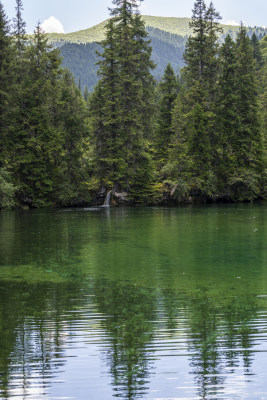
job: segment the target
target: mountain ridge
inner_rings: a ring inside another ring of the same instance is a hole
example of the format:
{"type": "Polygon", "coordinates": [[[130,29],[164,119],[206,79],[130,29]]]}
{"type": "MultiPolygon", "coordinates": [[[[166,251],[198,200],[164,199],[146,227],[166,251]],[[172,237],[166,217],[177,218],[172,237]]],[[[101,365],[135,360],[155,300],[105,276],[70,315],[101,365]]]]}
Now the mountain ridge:
{"type": "MultiPolygon", "coordinates": [[[[62,33],[48,33],[47,35],[49,42],[68,42],[82,44],[97,42],[101,42],[105,36],[105,26],[108,20],[105,20],[98,24],[88,28],[73,32],[64,34],[62,33]]],[[[160,30],[185,37],[190,35],[192,33],[192,29],[188,26],[191,19],[186,17],[166,17],[143,15],[144,22],[146,27],[150,27],[160,29],[160,30]]],[[[239,30],[239,26],[235,25],[220,24],[223,29],[223,35],[225,35],[229,32],[235,33],[239,30]]],[[[267,28],[259,27],[249,27],[248,29],[259,31],[262,31],[263,35],[267,33],[267,28]]]]}

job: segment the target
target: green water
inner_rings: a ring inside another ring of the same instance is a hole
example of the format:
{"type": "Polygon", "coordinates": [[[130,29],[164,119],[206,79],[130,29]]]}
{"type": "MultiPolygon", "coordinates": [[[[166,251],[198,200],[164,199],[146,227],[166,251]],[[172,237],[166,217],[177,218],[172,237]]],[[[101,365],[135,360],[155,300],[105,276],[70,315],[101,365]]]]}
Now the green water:
{"type": "Polygon", "coordinates": [[[198,207],[129,209],[94,208],[90,209],[0,213],[0,399],[43,400],[54,399],[103,400],[118,398],[130,400],[223,399],[267,399],[266,369],[267,353],[267,205],[246,205],[198,207]]]}

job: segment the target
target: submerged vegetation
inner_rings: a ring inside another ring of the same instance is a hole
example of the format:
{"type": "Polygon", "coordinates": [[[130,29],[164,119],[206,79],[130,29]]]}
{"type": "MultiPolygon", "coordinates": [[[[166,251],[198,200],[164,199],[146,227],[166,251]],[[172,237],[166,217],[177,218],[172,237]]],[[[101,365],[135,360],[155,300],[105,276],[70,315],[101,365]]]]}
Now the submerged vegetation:
{"type": "Polygon", "coordinates": [[[193,34],[187,40],[184,55],[184,65],[177,77],[171,64],[167,65],[161,81],[157,82],[151,73],[156,66],[152,60],[152,46],[146,26],[134,0],[113,0],[114,7],[105,27],[106,35],[98,50],[97,62],[99,81],[92,94],[77,87],[70,73],[62,68],[59,50],[49,44],[39,25],[30,41],[26,35],[22,14],[22,0],[16,0],[16,17],[12,32],[0,1],[0,109],[0,208],[61,206],[102,203],[107,192],[112,190],[113,202],[144,205],[200,201],[251,201],[266,197],[266,40],[266,36],[260,43],[255,33],[250,38],[245,27],[241,25],[235,37],[227,35],[222,44],[217,38],[222,35],[219,14],[210,3],[208,7],[203,0],[195,0],[192,19],[188,23],[193,34]]]}

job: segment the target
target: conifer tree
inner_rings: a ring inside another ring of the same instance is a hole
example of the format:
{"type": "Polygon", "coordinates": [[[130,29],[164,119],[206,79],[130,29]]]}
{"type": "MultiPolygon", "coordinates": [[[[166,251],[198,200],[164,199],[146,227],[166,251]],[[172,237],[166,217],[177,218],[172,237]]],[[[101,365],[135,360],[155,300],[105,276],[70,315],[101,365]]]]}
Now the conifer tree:
{"type": "Polygon", "coordinates": [[[55,180],[53,183],[53,196],[56,202],[62,205],[77,205],[89,200],[86,190],[85,183],[88,177],[86,164],[84,158],[87,148],[87,143],[86,139],[87,133],[87,129],[85,123],[85,103],[80,91],[76,86],[72,75],[66,70],[57,82],[58,89],[56,111],[56,119],[53,129],[59,142],[58,152],[53,152],[52,168],[55,173],[55,180]]]}
{"type": "Polygon", "coordinates": [[[0,168],[6,163],[8,156],[8,152],[10,141],[9,135],[10,133],[9,127],[11,122],[11,117],[13,109],[12,86],[14,77],[12,72],[14,64],[12,43],[9,34],[10,33],[9,24],[6,17],[2,3],[0,1],[0,168]]]}
{"type": "Polygon", "coordinates": [[[263,186],[263,197],[266,198],[267,196],[267,63],[265,60],[265,63],[262,69],[262,85],[263,89],[260,98],[260,105],[261,113],[262,127],[264,146],[264,165],[263,186]]]}
{"type": "Polygon", "coordinates": [[[134,201],[139,199],[143,187],[144,193],[148,193],[144,186],[150,186],[149,159],[146,149],[145,137],[151,115],[150,99],[153,88],[153,79],[149,70],[155,66],[150,59],[151,49],[143,21],[138,14],[137,4],[136,0],[113,0],[115,8],[110,11],[112,16],[107,25],[107,36],[102,44],[103,50],[99,64],[100,81],[97,87],[91,104],[92,110],[96,110],[95,104],[100,104],[99,97],[103,99],[102,104],[98,110],[98,114],[94,114],[96,161],[98,174],[101,184],[109,183],[114,190],[121,190],[129,192],[134,201]]]}
{"type": "Polygon", "coordinates": [[[0,1],[0,209],[7,209],[14,206],[14,199],[15,189],[12,174],[12,166],[10,162],[10,151],[13,145],[11,137],[11,133],[12,115],[14,111],[14,98],[12,94],[12,89],[14,81],[13,67],[14,65],[14,51],[9,34],[10,34],[10,30],[9,23],[6,17],[2,3],[0,1]]]}
{"type": "Polygon", "coordinates": [[[55,107],[55,96],[57,96],[57,83],[59,71],[60,60],[58,56],[58,50],[52,48],[48,46],[46,37],[42,32],[39,23],[34,34],[33,42],[25,48],[24,59],[25,70],[20,84],[23,95],[23,105],[19,110],[19,114],[14,127],[16,134],[16,141],[17,145],[13,152],[13,161],[17,182],[20,187],[19,196],[19,200],[31,206],[44,206],[50,203],[52,198],[54,169],[52,167],[53,154],[57,154],[57,150],[60,143],[58,136],[59,131],[55,129],[56,112],[55,107]]]}
{"type": "Polygon", "coordinates": [[[195,0],[192,18],[190,26],[193,30],[193,35],[189,37],[186,47],[184,57],[186,64],[185,73],[187,84],[193,85],[195,81],[200,82],[204,89],[211,90],[211,85],[214,85],[218,71],[217,68],[218,64],[217,55],[218,46],[217,35],[221,30],[218,22],[221,18],[218,12],[214,8],[212,1],[208,8],[203,0],[195,0]]]}
{"type": "Polygon", "coordinates": [[[119,102],[118,83],[120,79],[118,65],[118,59],[117,38],[115,32],[115,27],[114,20],[110,19],[106,26],[107,33],[106,38],[102,43],[103,50],[103,54],[97,53],[101,58],[98,63],[99,67],[98,73],[101,78],[97,86],[91,102],[91,107],[94,117],[95,134],[94,138],[95,144],[95,151],[97,163],[97,175],[100,180],[101,188],[114,182],[115,188],[117,184],[117,179],[126,167],[122,155],[122,144],[120,141],[118,121],[118,106],[119,102]]]}
{"type": "Polygon", "coordinates": [[[220,15],[216,11],[212,3],[207,7],[203,0],[196,0],[194,6],[192,20],[190,25],[193,29],[193,35],[188,40],[184,56],[186,64],[184,71],[185,82],[187,90],[184,96],[184,100],[188,106],[184,116],[185,120],[185,128],[187,132],[187,151],[188,155],[191,159],[191,187],[194,192],[206,196],[213,196],[216,191],[216,177],[214,171],[214,164],[216,162],[216,148],[217,144],[216,129],[216,112],[215,108],[216,88],[216,84],[218,77],[218,62],[217,53],[218,49],[217,34],[222,30],[219,26],[220,15]]]}
{"type": "Polygon", "coordinates": [[[237,87],[236,66],[237,68],[236,53],[237,49],[236,44],[233,40],[230,35],[227,35],[225,41],[221,47],[220,52],[220,72],[217,101],[218,125],[219,142],[218,151],[218,164],[216,169],[219,179],[219,190],[222,196],[230,196],[228,185],[228,177],[234,172],[235,166],[235,160],[237,154],[234,155],[234,144],[236,140],[236,136],[238,127],[239,113],[237,105],[237,87]]]}
{"type": "Polygon", "coordinates": [[[85,102],[87,102],[87,101],[89,97],[89,93],[87,85],[86,87],[85,85],[84,94],[83,94],[85,102]]]}
{"type": "Polygon", "coordinates": [[[261,50],[259,41],[255,32],[253,32],[251,39],[251,43],[253,50],[253,56],[256,62],[256,69],[258,70],[262,68],[264,64],[264,62],[261,50]]]}
{"type": "Polygon", "coordinates": [[[178,83],[172,67],[169,62],[166,68],[162,79],[159,85],[159,89],[161,97],[159,107],[158,124],[155,141],[155,150],[157,162],[160,168],[166,163],[171,142],[171,137],[173,133],[172,126],[172,114],[175,100],[177,96],[178,88],[178,83]]]}
{"type": "Polygon", "coordinates": [[[253,49],[247,34],[245,26],[241,25],[236,42],[237,47],[236,54],[236,104],[238,112],[238,124],[235,135],[235,139],[232,144],[235,157],[235,172],[229,179],[233,197],[239,200],[251,200],[257,197],[261,191],[261,187],[263,167],[263,140],[260,127],[259,114],[258,93],[256,67],[253,55],[253,49]]]}
{"type": "Polygon", "coordinates": [[[16,0],[16,5],[15,9],[16,15],[14,19],[13,20],[13,34],[16,40],[16,45],[19,55],[21,56],[24,50],[26,42],[26,24],[22,17],[23,5],[22,0],[16,0]]]}

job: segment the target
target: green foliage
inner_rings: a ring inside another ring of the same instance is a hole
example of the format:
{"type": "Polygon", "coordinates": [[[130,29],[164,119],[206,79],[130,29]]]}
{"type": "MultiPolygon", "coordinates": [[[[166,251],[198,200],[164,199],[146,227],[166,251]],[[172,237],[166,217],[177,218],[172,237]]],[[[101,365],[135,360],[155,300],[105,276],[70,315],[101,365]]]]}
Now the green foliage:
{"type": "Polygon", "coordinates": [[[157,122],[157,126],[155,138],[155,156],[157,160],[157,163],[160,169],[166,162],[167,158],[172,135],[173,135],[172,124],[172,114],[174,106],[174,102],[177,96],[178,90],[178,82],[173,70],[172,66],[168,64],[162,79],[159,84],[159,92],[161,97],[159,103],[159,108],[157,122]]]}
{"type": "Polygon", "coordinates": [[[228,181],[230,192],[230,196],[233,200],[240,201],[252,201],[259,196],[259,194],[261,191],[261,176],[251,169],[247,168],[241,169],[236,169],[232,176],[229,176],[228,181]]]}
{"type": "Polygon", "coordinates": [[[237,135],[237,139],[235,145],[235,151],[238,156],[238,166],[245,167],[260,174],[262,173],[262,134],[260,129],[259,110],[257,91],[258,90],[255,63],[253,56],[253,51],[249,39],[246,34],[246,30],[242,25],[237,38],[237,64],[236,68],[237,90],[237,103],[239,123],[237,135]]]}
{"type": "Polygon", "coordinates": [[[3,167],[1,177],[2,207],[9,207],[15,204],[14,197],[15,193],[18,204],[34,207],[42,207],[54,204],[71,205],[89,201],[89,192],[85,184],[88,180],[88,165],[85,161],[87,149],[87,132],[85,113],[85,102],[69,73],[62,70],[61,61],[58,50],[51,47],[38,25],[30,43],[25,46],[25,25],[21,15],[22,5],[21,1],[17,0],[14,42],[8,37],[9,33],[2,8],[0,17],[0,43],[1,41],[1,21],[2,23],[2,67],[0,73],[0,95],[2,96],[0,126],[0,167],[3,167]]]}
{"type": "Polygon", "coordinates": [[[90,196],[85,183],[88,178],[88,168],[85,159],[88,146],[87,141],[88,130],[85,121],[85,104],[80,91],[75,85],[72,75],[68,71],[64,71],[63,75],[59,83],[60,84],[57,111],[57,129],[60,133],[59,140],[61,140],[61,145],[58,149],[59,153],[54,162],[53,169],[56,173],[53,194],[55,200],[61,205],[76,205],[90,202],[90,196]]]}
{"type": "Polygon", "coordinates": [[[14,51],[10,37],[10,28],[2,5],[0,2],[0,167],[4,165],[7,161],[10,144],[10,120],[13,112],[12,89],[14,78],[13,69],[14,63],[14,59],[13,55],[14,51]]]}
{"type": "Polygon", "coordinates": [[[215,186],[216,179],[214,177],[214,158],[216,131],[215,96],[215,88],[218,77],[218,64],[217,51],[218,47],[217,34],[222,31],[217,21],[221,18],[212,5],[207,8],[203,0],[197,0],[194,5],[192,21],[190,23],[194,33],[188,40],[184,56],[186,64],[184,71],[184,76],[186,88],[182,100],[186,104],[181,108],[181,98],[178,99],[177,107],[174,108],[174,118],[177,138],[175,149],[178,151],[178,159],[185,157],[187,166],[181,177],[184,182],[185,179],[184,174],[191,179],[191,191],[196,194],[211,197],[216,193],[215,186]],[[182,115],[177,115],[183,107],[182,115]],[[180,153],[182,147],[184,154],[180,153]]]}
{"type": "Polygon", "coordinates": [[[144,132],[150,130],[151,111],[150,100],[153,87],[153,79],[149,70],[155,66],[150,59],[151,49],[142,19],[135,11],[136,5],[134,1],[118,0],[113,2],[117,6],[111,12],[113,17],[108,22],[106,39],[102,42],[103,50],[98,63],[100,80],[91,99],[91,109],[93,122],[97,173],[103,187],[107,181],[111,181],[115,191],[128,191],[132,200],[139,202],[142,195],[146,197],[149,190],[151,170],[149,158],[145,151],[144,132]]]}
{"type": "Polygon", "coordinates": [[[190,25],[194,30],[194,36],[190,37],[187,43],[185,54],[186,65],[183,71],[184,87],[175,103],[172,119],[172,127],[175,134],[169,156],[169,160],[162,169],[165,178],[187,183],[191,195],[209,199],[226,198],[239,201],[252,200],[260,196],[263,186],[263,142],[260,128],[257,77],[255,62],[259,49],[254,35],[254,47],[253,48],[245,28],[241,25],[235,41],[228,35],[219,51],[217,37],[220,27],[217,22],[219,15],[214,9],[212,5],[207,8],[203,0],[196,0],[190,25]]]}
{"type": "Polygon", "coordinates": [[[39,207],[50,204],[53,187],[52,165],[51,161],[54,153],[58,147],[58,142],[57,132],[53,124],[54,112],[53,107],[56,100],[57,88],[57,83],[60,61],[58,57],[58,51],[48,47],[46,38],[41,32],[39,24],[36,29],[34,39],[31,45],[27,46],[23,54],[24,68],[21,82],[17,84],[17,91],[18,103],[17,118],[14,133],[16,140],[16,146],[12,152],[12,157],[14,165],[15,175],[20,188],[19,193],[19,200],[31,205],[39,207]]]}
{"type": "Polygon", "coordinates": [[[15,206],[15,194],[16,188],[13,183],[13,179],[12,179],[11,175],[6,168],[0,168],[0,209],[10,209],[15,206]]]}
{"type": "Polygon", "coordinates": [[[255,32],[253,32],[251,39],[251,43],[253,50],[253,57],[256,62],[256,69],[258,70],[262,68],[264,64],[264,62],[260,46],[260,43],[255,32]]]}

